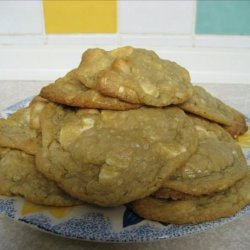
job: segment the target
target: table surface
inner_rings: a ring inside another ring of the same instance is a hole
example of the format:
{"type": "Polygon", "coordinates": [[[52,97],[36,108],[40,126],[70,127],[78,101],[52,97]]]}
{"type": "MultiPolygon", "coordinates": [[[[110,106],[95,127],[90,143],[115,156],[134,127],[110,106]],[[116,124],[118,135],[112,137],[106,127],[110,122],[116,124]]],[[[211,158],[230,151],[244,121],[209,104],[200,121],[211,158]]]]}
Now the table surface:
{"type": "MultiPolygon", "coordinates": [[[[14,250],[24,249],[29,250],[34,249],[38,250],[43,249],[63,250],[80,249],[94,249],[98,250],[107,249],[134,249],[138,250],[145,249],[169,249],[174,250],[200,249],[204,250],[215,249],[225,250],[236,249],[250,249],[250,214],[249,214],[216,229],[175,239],[150,243],[130,244],[93,243],[63,238],[38,231],[25,225],[11,220],[0,215],[0,250],[5,250],[9,249],[14,250]]],[[[206,89],[232,106],[238,109],[246,115],[250,116],[250,85],[236,85],[222,84],[218,85],[212,84],[203,85],[206,89]]],[[[45,81],[0,81],[0,110],[27,97],[35,95],[39,93],[39,89],[47,83],[45,81]]]]}

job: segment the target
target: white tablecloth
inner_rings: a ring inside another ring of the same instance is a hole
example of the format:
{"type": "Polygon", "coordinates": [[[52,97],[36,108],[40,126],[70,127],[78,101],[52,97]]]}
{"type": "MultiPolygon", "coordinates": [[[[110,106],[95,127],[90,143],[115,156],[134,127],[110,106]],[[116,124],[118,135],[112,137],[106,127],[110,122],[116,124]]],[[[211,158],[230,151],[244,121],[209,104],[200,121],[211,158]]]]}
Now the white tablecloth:
{"type": "MultiPolygon", "coordinates": [[[[150,243],[132,244],[116,244],[94,243],[68,239],[55,236],[33,229],[27,226],[10,220],[0,216],[0,250],[14,250],[18,249],[33,250],[42,250],[46,249],[61,250],[96,249],[94,250],[111,249],[131,249],[140,250],[155,249],[159,250],[163,249],[180,250],[198,249],[207,250],[211,249],[230,250],[250,249],[250,214],[242,217],[232,222],[213,230],[176,239],[150,243]]],[[[29,96],[36,95],[45,82],[31,81],[0,81],[0,110],[29,96]]],[[[204,86],[212,93],[231,105],[238,109],[245,114],[250,116],[250,85],[222,85],[209,84],[204,86]]]]}

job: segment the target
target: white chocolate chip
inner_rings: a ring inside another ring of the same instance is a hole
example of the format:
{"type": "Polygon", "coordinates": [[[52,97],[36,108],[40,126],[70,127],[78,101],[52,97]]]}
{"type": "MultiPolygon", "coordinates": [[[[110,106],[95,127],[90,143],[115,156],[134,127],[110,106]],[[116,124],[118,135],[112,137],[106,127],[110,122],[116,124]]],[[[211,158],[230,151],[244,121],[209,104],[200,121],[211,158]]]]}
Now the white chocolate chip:
{"type": "Polygon", "coordinates": [[[105,165],[105,166],[101,168],[99,175],[99,182],[104,182],[109,181],[116,177],[117,177],[118,173],[114,171],[114,168],[113,167],[109,165],[105,165]]]}
{"type": "Polygon", "coordinates": [[[216,137],[215,133],[209,131],[204,128],[204,127],[196,125],[195,127],[200,137],[203,136],[209,137],[211,138],[216,137]]]}
{"type": "Polygon", "coordinates": [[[66,125],[62,127],[61,132],[60,130],[59,140],[63,148],[65,149],[72,143],[77,139],[82,132],[91,128],[94,126],[95,120],[90,118],[84,118],[81,124],[66,124],[66,125]]]}
{"type": "Polygon", "coordinates": [[[200,98],[200,102],[203,104],[207,104],[206,100],[202,98],[200,98]]]}
{"type": "Polygon", "coordinates": [[[236,150],[232,150],[232,154],[235,156],[237,156],[237,154],[236,150]]]}
{"type": "Polygon", "coordinates": [[[158,88],[152,84],[150,83],[143,82],[141,85],[142,88],[145,93],[154,97],[157,98],[159,95],[160,94],[158,88]]]}
{"type": "Polygon", "coordinates": [[[179,98],[183,98],[183,93],[179,92],[176,92],[176,97],[179,98]]]}
{"type": "Polygon", "coordinates": [[[173,158],[187,151],[186,147],[183,146],[179,144],[173,143],[174,144],[169,144],[165,146],[164,145],[164,150],[169,159],[173,158]]]}
{"type": "Polygon", "coordinates": [[[82,131],[88,130],[89,129],[93,127],[95,123],[95,120],[91,118],[84,118],[83,120],[83,124],[82,131]]]}
{"type": "Polygon", "coordinates": [[[120,86],[118,90],[119,93],[123,93],[125,89],[123,86],[120,86]]]}

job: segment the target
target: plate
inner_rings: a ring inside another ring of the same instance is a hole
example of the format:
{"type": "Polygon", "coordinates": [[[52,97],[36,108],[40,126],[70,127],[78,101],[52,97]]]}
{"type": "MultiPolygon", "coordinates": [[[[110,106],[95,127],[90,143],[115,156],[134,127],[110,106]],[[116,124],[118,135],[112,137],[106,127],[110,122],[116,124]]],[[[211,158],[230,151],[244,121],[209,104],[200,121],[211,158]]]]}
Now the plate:
{"type": "MultiPolygon", "coordinates": [[[[194,225],[181,225],[165,224],[142,219],[136,215],[130,210],[124,206],[113,208],[100,208],[96,206],[86,205],[77,206],[69,208],[63,208],[39,206],[26,201],[20,197],[10,197],[0,196],[0,213],[7,216],[13,220],[20,221],[40,230],[65,237],[90,241],[107,242],[141,242],[152,241],[175,238],[186,235],[196,233],[215,228],[220,225],[227,223],[245,214],[250,212],[250,205],[246,207],[230,218],[224,218],[211,222],[194,225]]],[[[18,109],[28,105],[32,98],[31,97],[13,105],[1,112],[0,116],[6,118],[18,109]]],[[[249,164],[250,162],[250,132],[240,137],[239,142],[242,147],[249,164]]]]}

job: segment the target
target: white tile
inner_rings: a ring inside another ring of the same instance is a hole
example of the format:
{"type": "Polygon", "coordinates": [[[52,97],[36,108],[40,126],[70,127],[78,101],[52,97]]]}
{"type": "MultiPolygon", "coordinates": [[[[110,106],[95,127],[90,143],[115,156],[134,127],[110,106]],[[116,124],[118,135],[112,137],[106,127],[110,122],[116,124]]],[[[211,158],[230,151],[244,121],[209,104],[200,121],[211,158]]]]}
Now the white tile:
{"type": "Polygon", "coordinates": [[[65,45],[69,44],[74,44],[91,45],[95,46],[99,45],[117,45],[118,43],[118,35],[96,34],[81,34],[79,35],[47,35],[47,43],[50,44],[65,44],[65,45]]]}
{"type": "Polygon", "coordinates": [[[45,36],[41,35],[1,35],[0,33],[0,45],[36,45],[40,44],[39,45],[45,44],[46,40],[45,36]]]}
{"type": "Polygon", "coordinates": [[[118,15],[119,19],[119,32],[124,33],[160,33],[183,34],[187,34],[192,32],[192,22],[194,4],[193,1],[177,1],[179,0],[171,1],[128,1],[120,0],[119,3],[119,11],[118,15]]]}
{"type": "Polygon", "coordinates": [[[242,48],[250,48],[250,36],[206,36],[201,35],[199,36],[195,36],[195,40],[194,42],[195,46],[200,47],[223,47],[242,48]]]}
{"type": "Polygon", "coordinates": [[[177,47],[181,46],[182,47],[188,47],[192,46],[192,36],[184,35],[178,35],[180,36],[174,35],[130,35],[122,34],[121,33],[120,38],[121,45],[128,45],[140,47],[157,46],[162,46],[166,47],[170,46],[177,47]]]}
{"type": "Polygon", "coordinates": [[[41,34],[43,31],[43,21],[42,4],[41,0],[35,1],[0,1],[0,34],[41,34]]]}

